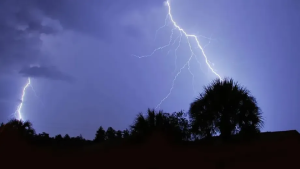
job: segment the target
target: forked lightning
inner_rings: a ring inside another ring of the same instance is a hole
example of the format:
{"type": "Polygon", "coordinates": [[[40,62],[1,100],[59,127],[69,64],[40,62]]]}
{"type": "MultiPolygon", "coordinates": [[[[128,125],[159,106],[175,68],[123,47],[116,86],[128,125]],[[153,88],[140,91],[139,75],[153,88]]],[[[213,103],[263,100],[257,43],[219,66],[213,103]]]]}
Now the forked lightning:
{"type": "MultiPolygon", "coordinates": [[[[190,56],[188,60],[186,62],[179,70],[175,76],[172,82],[172,84],[168,94],[162,99],[156,107],[156,109],[160,107],[163,102],[169,97],[172,92],[174,88],[175,82],[178,76],[179,76],[183,69],[187,67],[189,71],[193,78],[193,87],[194,85],[194,76],[190,69],[190,62],[193,57],[196,59],[199,64],[200,64],[200,62],[196,56],[194,51],[190,42],[190,40],[195,40],[197,46],[204,58],[206,64],[212,73],[217,76],[220,80],[223,80],[221,76],[216,72],[210,64],[206,54],[204,51],[204,47],[201,46],[197,36],[193,34],[188,34],[184,29],[180,27],[174,19],[172,13],[170,2],[171,1],[166,1],[165,3],[168,8],[168,12],[165,20],[165,24],[156,31],[155,38],[156,40],[157,32],[161,29],[168,25],[168,20],[172,23],[173,27],[171,31],[170,39],[168,44],[167,45],[156,48],[150,55],[139,56],[133,55],[139,58],[143,58],[152,56],[157,51],[165,48],[176,43],[178,40],[178,45],[175,49],[175,65],[176,67],[177,58],[177,50],[180,48],[182,37],[186,37],[189,46],[190,52],[190,56]],[[175,30],[178,30],[180,34],[172,43],[173,38],[173,34],[175,30]]],[[[194,92],[196,92],[195,90],[194,88],[194,92]]],[[[175,70],[176,72],[176,68],[175,67],[175,70]]]]}

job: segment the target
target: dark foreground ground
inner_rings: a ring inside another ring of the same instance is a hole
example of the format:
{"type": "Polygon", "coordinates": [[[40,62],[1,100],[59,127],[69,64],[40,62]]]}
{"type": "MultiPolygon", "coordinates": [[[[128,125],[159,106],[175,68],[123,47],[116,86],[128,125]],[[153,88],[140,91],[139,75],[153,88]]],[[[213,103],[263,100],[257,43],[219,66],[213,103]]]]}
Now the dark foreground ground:
{"type": "Polygon", "coordinates": [[[129,144],[125,142],[121,142],[114,144],[93,145],[79,148],[59,150],[48,147],[40,147],[29,144],[19,139],[12,140],[8,141],[0,137],[0,152],[1,166],[13,168],[27,167],[34,168],[64,168],[68,167],[81,168],[91,167],[96,168],[162,168],[189,168],[193,167],[202,168],[241,168],[245,169],[262,168],[299,168],[300,136],[297,131],[286,131],[282,132],[272,132],[262,133],[259,138],[251,141],[238,141],[230,143],[222,143],[217,140],[206,143],[172,143],[161,134],[157,134],[149,137],[144,142],[137,144],[129,144]]]}

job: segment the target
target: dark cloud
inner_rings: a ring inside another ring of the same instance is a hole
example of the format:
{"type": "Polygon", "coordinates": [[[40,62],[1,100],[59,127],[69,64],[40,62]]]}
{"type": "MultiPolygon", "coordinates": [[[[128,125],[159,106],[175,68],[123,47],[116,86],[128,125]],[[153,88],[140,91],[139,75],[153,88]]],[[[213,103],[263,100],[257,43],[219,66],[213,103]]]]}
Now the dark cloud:
{"type": "Polygon", "coordinates": [[[63,0],[59,1],[53,0],[0,0],[0,9],[1,13],[0,18],[0,74],[13,72],[17,72],[22,68],[34,64],[40,64],[51,63],[47,57],[43,57],[45,54],[40,51],[42,45],[41,34],[55,34],[62,30],[70,30],[88,34],[95,37],[105,39],[108,43],[110,36],[114,36],[113,31],[119,32],[133,36],[141,36],[141,32],[131,25],[120,25],[118,18],[130,10],[140,8],[141,2],[145,8],[149,3],[153,4],[154,3],[161,5],[163,1],[159,0],[143,0],[143,3],[139,0],[133,0],[129,1],[119,0],[114,1],[108,0],[104,1],[94,0],[89,0],[88,2],[80,0],[63,0]]]}
{"type": "Polygon", "coordinates": [[[51,66],[52,67],[45,67],[35,66],[31,66],[33,67],[28,67],[24,68],[19,72],[22,76],[27,77],[42,78],[46,78],[56,80],[61,80],[71,82],[75,81],[74,80],[74,78],[70,76],[65,74],[60,71],[55,67],[51,66]]]}
{"type": "Polygon", "coordinates": [[[46,16],[42,10],[38,6],[35,0],[0,0],[0,10],[2,14],[0,16],[0,74],[8,74],[18,72],[22,67],[26,67],[32,64],[40,64],[46,61],[49,63],[47,58],[40,50],[42,45],[41,34],[56,34],[59,30],[60,27],[59,22],[55,22],[52,18],[46,16]]]}

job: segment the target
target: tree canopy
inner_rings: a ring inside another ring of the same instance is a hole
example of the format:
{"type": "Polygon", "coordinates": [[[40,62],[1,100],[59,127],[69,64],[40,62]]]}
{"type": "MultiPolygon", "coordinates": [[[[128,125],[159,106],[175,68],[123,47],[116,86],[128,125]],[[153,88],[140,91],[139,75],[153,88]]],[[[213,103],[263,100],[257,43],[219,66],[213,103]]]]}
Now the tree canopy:
{"type": "Polygon", "coordinates": [[[143,115],[142,113],[139,113],[136,118],[133,125],[129,126],[132,132],[132,134],[142,136],[147,135],[155,131],[159,130],[173,135],[174,139],[181,140],[188,140],[190,139],[189,128],[189,124],[187,118],[186,120],[186,115],[183,111],[177,112],[175,112],[171,114],[160,111],[156,112],[155,110],[148,109],[147,114],[143,115]]]}
{"type": "Polygon", "coordinates": [[[198,98],[191,104],[189,112],[191,123],[192,128],[192,132],[197,134],[201,137],[211,137],[219,133],[221,137],[225,139],[230,137],[230,136],[238,133],[243,134],[249,135],[250,134],[259,133],[261,128],[263,127],[263,122],[262,113],[260,109],[257,104],[256,100],[250,93],[247,89],[231,79],[226,79],[222,81],[216,78],[210,85],[204,87],[204,92],[200,94],[198,98]]]}

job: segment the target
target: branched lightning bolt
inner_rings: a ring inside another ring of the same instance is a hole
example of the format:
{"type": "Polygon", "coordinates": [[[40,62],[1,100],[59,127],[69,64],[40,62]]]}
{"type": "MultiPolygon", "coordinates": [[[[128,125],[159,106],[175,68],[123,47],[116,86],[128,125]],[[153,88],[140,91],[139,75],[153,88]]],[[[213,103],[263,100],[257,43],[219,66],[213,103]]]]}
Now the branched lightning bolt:
{"type": "Polygon", "coordinates": [[[26,89],[31,85],[31,81],[29,77],[27,80],[27,82],[23,88],[22,93],[22,95],[20,101],[21,101],[19,105],[18,106],[17,110],[16,111],[16,118],[19,120],[23,120],[22,114],[21,112],[23,104],[24,99],[26,94],[26,89]]]}
{"type": "MultiPolygon", "coordinates": [[[[192,46],[190,42],[190,39],[194,39],[198,48],[199,48],[205,60],[205,62],[211,72],[217,76],[220,80],[223,80],[221,76],[214,70],[209,61],[205,52],[204,51],[205,46],[203,47],[201,46],[197,36],[193,34],[189,34],[175,22],[175,21],[171,12],[171,6],[169,0],[167,0],[165,4],[168,8],[168,12],[166,17],[165,20],[165,24],[156,31],[155,38],[156,40],[157,33],[158,31],[166,26],[167,26],[167,18],[173,25],[173,30],[172,28],[170,39],[168,44],[164,46],[156,48],[151,54],[142,56],[139,56],[133,55],[139,58],[143,58],[152,56],[153,55],[159,50],[163,49],[169,46],[174,44],[177,40],[178,38],[178,45],[175,50],[175,68],[174,72],[176,72],[177,66],[177,51],[180,47],[182,38],[183,34],[184,36],[187,40],[189,47],[191,53],[189,58],[185,64],[181,67],[175,76],[172,82],[172,84],[168,94],[164,97],[156,107],[156,109],[160,107],[163,102],[169,97],[173,90],[175,85],[175,82],[178,76],[179,76],[183,69],[187,67],[187,68],[193,79],[193,88],[195,93],[196,91],[194,87],[194,76],[190,69],[190,62],[193,56],[200,65],[200,62],[193,50],[192,46]],[[179,37],[176,38],[173,43],[171,43],[172,41],[174,30],[178,30],[180,34],[179,37]]],[[[206,38],[210,40],[212,39],[210,38],[206,38]]],[[[168,53],[168,55],[170,51],[169,49],[168,53]]]]}
{"type": "MultiPolygon", "coordinates": [[[[179,26],[178,25],[174,20],[171,12],[171,7],[169,1],[166,2],[166,3],[168,7],[168,15],[170,19],[174,26],[175,27],[186,36],[187,40],[189,37],[194,38],[194,39],[196,42],[197,46],[201,51],[201,52],[205,59],[205,61],[207,65],[212,72],[213,73],[221,80],[222,80],[222,77],[213,69],[209,63],[208,59],[206,55],[202,46],[201,46],[197,36],[192,34],[187,34],[184,29],[179,26]]],[[[191,52],[194,53],[192,50],[191,48],[191,52]]]]}

